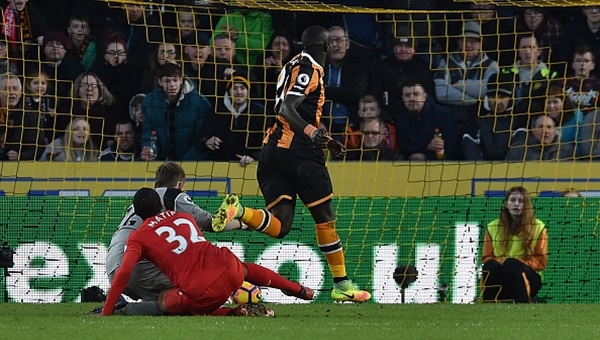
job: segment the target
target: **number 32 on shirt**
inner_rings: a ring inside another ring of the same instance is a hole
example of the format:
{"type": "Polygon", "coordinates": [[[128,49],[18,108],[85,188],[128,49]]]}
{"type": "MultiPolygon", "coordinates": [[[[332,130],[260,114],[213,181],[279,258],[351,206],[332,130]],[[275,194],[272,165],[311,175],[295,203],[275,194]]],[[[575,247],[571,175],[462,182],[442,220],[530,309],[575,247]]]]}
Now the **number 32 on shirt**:
{"type": "Polygon", "coordinates": [[[206,240],[203,236],[199,236],[196,228],[190,220],[184,218],[180,218],[173,221],[174,226],[162,226],[156,229],[155,232],[158,235],[164,238],[167,242],[172,243],[177,243],[177,246],[170,251],[178,255],[182,254],[187,248],[190,242],[192,243],[205,242],[206,240]],[[176,230],[186,226],[190,229],[189,240],[182,234],[178,234],[176,230]],[[166,234],[166,237],[162,236],[166,234]]]}

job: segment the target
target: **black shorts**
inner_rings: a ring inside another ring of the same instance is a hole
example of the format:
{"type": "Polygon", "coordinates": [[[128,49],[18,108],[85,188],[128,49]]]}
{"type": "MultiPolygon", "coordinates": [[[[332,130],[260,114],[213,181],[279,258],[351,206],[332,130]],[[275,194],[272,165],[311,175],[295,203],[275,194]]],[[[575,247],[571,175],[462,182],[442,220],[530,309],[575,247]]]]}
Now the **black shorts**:
{"type": "Polygon", "coordinates": [[[332,183],[325,162],[325,156],[321,150],[314,152],[309,151],[303,155],[302,150],[293,150],[280,148],[270,143],[263,148],[258,166],[257,177],[260,188],[265,200],[267,209],[275,205],[283,199],[290,200],[295,203],[296,194],[305,205],[310,208],[328,200],[333,196],[332,183]]]}

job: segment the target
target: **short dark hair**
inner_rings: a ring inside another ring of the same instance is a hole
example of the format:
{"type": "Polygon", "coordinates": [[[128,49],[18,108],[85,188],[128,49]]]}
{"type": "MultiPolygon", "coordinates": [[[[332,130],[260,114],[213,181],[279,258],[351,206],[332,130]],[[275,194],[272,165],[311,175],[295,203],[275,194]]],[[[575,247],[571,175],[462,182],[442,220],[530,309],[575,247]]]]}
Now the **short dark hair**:
{"type": "Polygon", "coordinates": [[[582,56],[586,53],[590,53],[590,54],[592,57],[592,61],[595,62],[595,55],[591,48],[587,45],[577,45],[573,53],[573,60],[576,55],[582,55],[582,56]]]}
{"type": "Polygon", "coordinates": [[[302,34],[302,38],[303,48],[305,49],[316,48],[324,47],[327,43],[326,37],[328,37],[329,33],[325,27],[319,26],[310,26],[304,30],[302,34]]]}
{"type": "Polygon", "coordinates": [[[155,174],[155,187],[165,187],[169,188],[172,187],[176,187],[177,183],[185,180],[185,171],[181,166],[176,163],[170,162],[166,162],[158,167],[155,174]]]}
{"type": "Polygon", "coordinates": [[[214,46],[214,41],[218,40],[222,40],[227,39],[235,45],[235,41],[234,41],[229,33],[220,33],[213,37],[213,44],[214,46]]]}
{"type": "Polygon", "coordinates": [[[79,12],[75,12],[69,16],[68,23],[69,25],[72,21],[77,20],[82,22],[86,22],[89,26],[90,21],[89,16],[84,13],[79,12]]]}
{"type": "Polygon", "coordinates": [[[158,79],[160,79],[164,77],[181,77],[183,76],[181,67],[178,65],[168,62],[163,65],[159,66],[157,70],[156,77],[158,79]]]}
{"type": "Polygon", "coordinates": [[[402,84],[402,90],[407,87],[413,87],[418,86],[422,87],[425,93],[427,93],[427,91],[424,85],[422,84],[425,83],[417,78],[411,78],[402,84]]]}
{"type": "Polygon", "coordinates": [[[162,210],[162,206],[159,194],[155,190],[150,188],[145,187],[138,190],[134,196],[133,201],[133,205],[135,213],[143,219],[146,219],[155,215],[159,214],[162,210]]]}
{"type": "Polygon", "coordinates": [[[127,124],[131,125],[134,132],[135,134],[136,132],[136,128],[135,130],[136,125],[134,121],[130,118],[120,118],[115,124],[115,130],[114,128],[115,134],[119,125],[127,125],[127,124]]]}
{"type": "Polygon", "coordinates": [[[536,44],[538,47],[539,49],[539,42],[537,38],[535,36],[533,32],[521,32],[519,33],[518,33],[516,41],[516,48],[518,49],[520,45],[521,40],[528,38],[532,38],[535,39],[536,44]]]}

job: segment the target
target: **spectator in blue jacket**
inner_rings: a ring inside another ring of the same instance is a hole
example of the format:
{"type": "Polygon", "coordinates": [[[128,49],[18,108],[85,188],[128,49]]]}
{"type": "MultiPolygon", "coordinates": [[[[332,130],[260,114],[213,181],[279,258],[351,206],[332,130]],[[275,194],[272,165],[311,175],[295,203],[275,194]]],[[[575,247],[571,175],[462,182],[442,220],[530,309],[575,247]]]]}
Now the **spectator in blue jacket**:
{"type": "Polygon", "coordinates": [[[191,80],[183,77],[181,68],[177,65],[170,63],[166,63],[157,69],[157,80],[158,86],[151,92],[147,94],[142,104],[143,119],[141,140],[142,144],[141,159],[146,160],[151,159],[148,145],[152,131],[156,131],[159,147],[156,160],[178,160],[182,161],[195,160],[204,160],[208,158],[208,153],[201,150],[200,143],[200,137],[206,115],[210,112],[211,106],[207,99],[200,95],[194,86],[191,80]]]}
{"type": "Polygon", "coordinates": [[[408,160],[420,161],[440,159],[453,160],[458,160],[459,141],[456,121],[451,111],[444,107],[427,100],[427,94],[423,85],[417,80],[409,80],[402,86],[402,99],[404,107],[396,118],[396,129],[397,143],[400,153],[408,160]],[[436,130],[440,133],[442,138],[435,137],[436,130]]]}

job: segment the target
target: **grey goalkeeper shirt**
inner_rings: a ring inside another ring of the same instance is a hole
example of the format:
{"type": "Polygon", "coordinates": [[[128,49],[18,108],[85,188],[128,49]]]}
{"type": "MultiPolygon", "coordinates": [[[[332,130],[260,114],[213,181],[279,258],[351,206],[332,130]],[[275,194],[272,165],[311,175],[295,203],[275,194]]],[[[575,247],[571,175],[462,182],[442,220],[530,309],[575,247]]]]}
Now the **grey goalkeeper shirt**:
{"type": "MultiPolygon", "coordinates": [[[[155,189],[161,198],[164,209],[192,214],[201,230],[211,230],[212,215],[195,204],[189,195],[179,189],[173,188],[160,187],[155,189]]],[[[106,273],[110,274],[116,271],[120,266],[123,260],[125,244],[131,232],[137,230],[141,225],[143,221],[135,212],[132,204],[127,210],[117,230],[113,235],[107,252],[106,263],[106,273]]]]}

